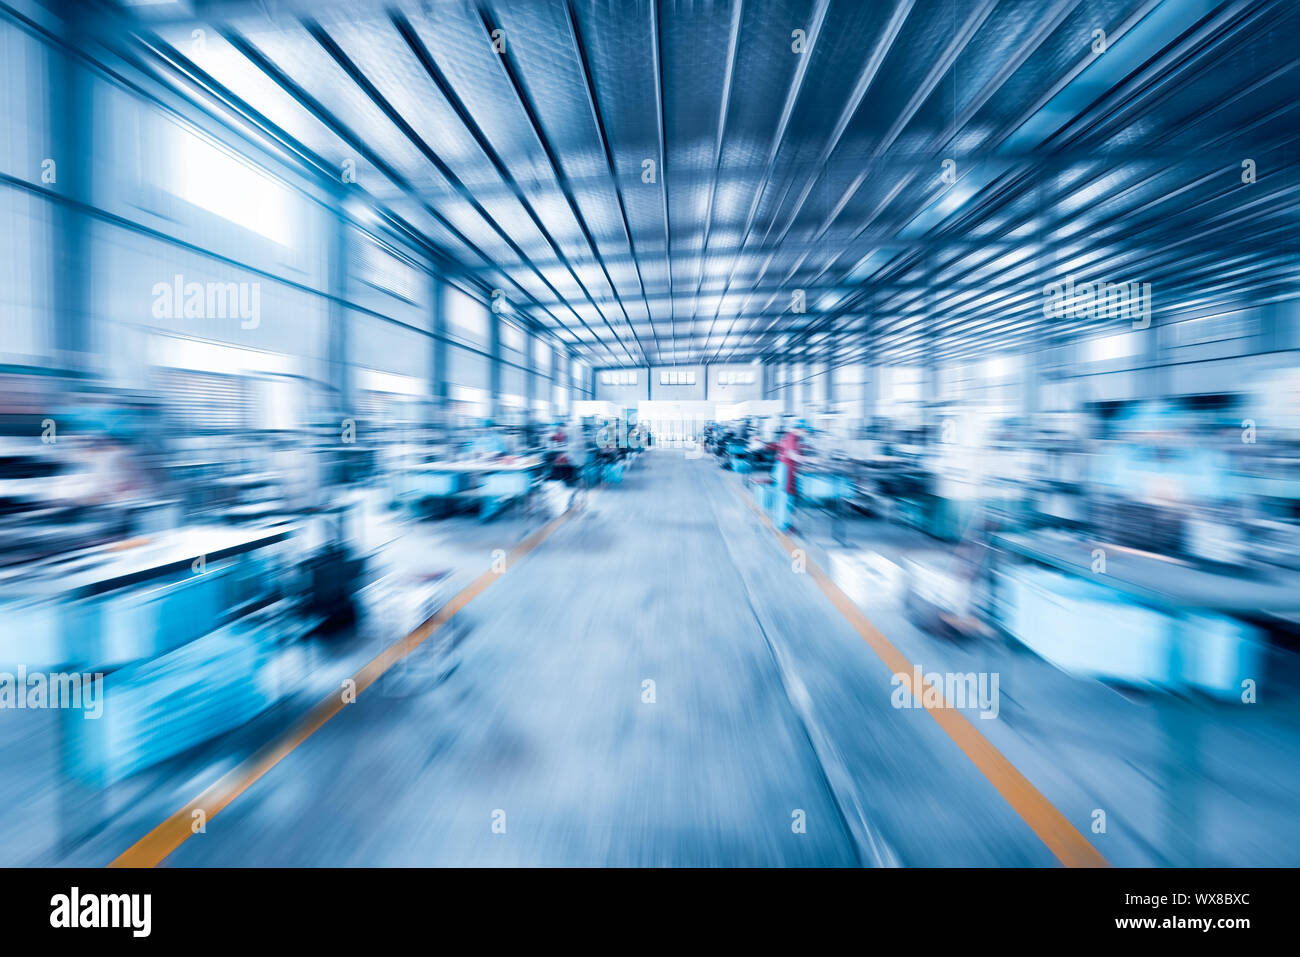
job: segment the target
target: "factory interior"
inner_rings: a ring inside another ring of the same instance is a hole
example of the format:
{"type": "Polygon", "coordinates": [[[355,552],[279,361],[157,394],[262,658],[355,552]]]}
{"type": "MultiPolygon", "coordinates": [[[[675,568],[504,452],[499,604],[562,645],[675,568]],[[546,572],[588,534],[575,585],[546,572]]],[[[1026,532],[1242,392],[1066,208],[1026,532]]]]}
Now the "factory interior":
{"type": "Polygon", "coordinates": [[[1247,867],[1300,865],[1300,5],[1295,0],[0,0],[0,864],[8,866],[1247,867]]]}

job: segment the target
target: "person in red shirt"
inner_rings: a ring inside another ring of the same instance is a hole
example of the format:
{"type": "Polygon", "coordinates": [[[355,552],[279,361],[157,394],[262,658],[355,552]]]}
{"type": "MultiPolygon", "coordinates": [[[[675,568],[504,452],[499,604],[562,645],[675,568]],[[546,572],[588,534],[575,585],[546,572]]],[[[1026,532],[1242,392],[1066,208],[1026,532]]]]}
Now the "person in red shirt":
{"type": "Polygon", "coordinates": [[[777,451],[776,488],[778,508],[777,525],[784,531],[792,530],[797,490],[797,476],[798,468],[803,456],[803,443],[808,431],[802,421],[781,438],[777,451]]]}

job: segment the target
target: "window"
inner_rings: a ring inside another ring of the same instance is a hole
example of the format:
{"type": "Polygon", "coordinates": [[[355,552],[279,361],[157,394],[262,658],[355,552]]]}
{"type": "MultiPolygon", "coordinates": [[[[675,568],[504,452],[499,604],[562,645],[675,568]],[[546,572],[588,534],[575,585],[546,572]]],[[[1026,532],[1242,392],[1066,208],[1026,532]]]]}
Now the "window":
{"type": "Polygon", "coordinates": [[[424,384],[417,377],[391,373],[365,368],[356,368],[356,382],[361,389],[395,395],[421,396],[425,394],[424,384]]]}
{"type": "Polygon", "coordinates": [[[894,403],[920,402],[922,395],[922,369],[917,366],[894,366],[884,368],[885,396],[894,403]]]}
{"type": "Polygon", "coordinates": [[[836,381],[841,384],[861,385],[870,381],[868,366],[860,363],[841,365],[835,371],[836,381]]]}
{"type": "Polygon", "coordinates": [[[1129,332],[1110,336],[1091,338],[1086,344],[1086,356],[1088,361],[1093,362],[1114,360],[1134,356],[1139,352],[1139,343],[1136,333],[1129,332]]]}
{"type": "Polygon", "coordinates": [[[636,385],[638,380],[637,370],[612,370],[612,371],[601,371],[601,383],[605,385],[636,385]]]}
{"type": "Polygon", "coordinates": [[[1255,328],[1254,315],[1246,312],[1237,312],[1232,314],[1203,317],[1173,323],[1172,330],[1175,344],[1179,346],[1192,345],[1247,337],[1253,334],[1255,328]]]}
{"type": "Polygon", "coordinates": [[[696,385],[696,374],[695,370],[662,370],[660,374],[660,385],[696,385]]]}
{"type": "Polygon", "coordinates": [[[737,385],[753,385],[756,381],[756,373],[752,370],[724,370],[719,373],[718,381],[720,386],[737,385]]]}
{"type": "Polygon", "coordinates": [[[456,385],[452,385],[449,390],[451,401],[455,409],[464,415],[474,418],[485,418],[489,412],[489,395],[486,390],[456,385]]]}
{"type": "Polygon", "coordinates": [[[361,233],[354,233],[355,243],[351,268],[355,270],[353,274],[362,282],[412,303],[419,302],[422,293],[423,276],[413,266],[386,250],[371,238],[361,233]]]}
{"type": "Polygon", "coordinates": [[[448,287],[446,319],[450,332],[457,337],[480,346],[486,345],[488,338],[488,320],[491,313],[483,304],[457,289],[448,287]]]}
{"type": "Polygon", "coordinates": [[[551,369],[551,349],[542,339],[534,339],[533,344],[534,369],[537,374],[544,377],[549,377],[551,369]]]}
{"type": "Polygon", "coordinates": [[[1009,355],[998,355],[989,357],[981,362],[979,368],[980,376],[983,380],[1002,382],[1018,374],[1021,357],[1009,355]]]}
{"type": "Polygon", "coordinates": [[[918,366],[885,366],[880,369],[880,388],[876,410],[877,414],[889,418],[912,419],[919,414],[922,392],[922,369],[918,366]]]}
{"type": "Polygon", "coordinates": [[[500,343],[504,348],[520,353],[524,350],[525,333],[520,328],[509,322],[501,321],[499,328],[500,343]]]}
{"type": "Polygon", "coordinates": [[[170,191],[183,200],[286,246],[291,239],[290,195],[287,189],[268,176],[214,144],[187,131],[181,131],[171,166],[172,175],[170,191]]]}

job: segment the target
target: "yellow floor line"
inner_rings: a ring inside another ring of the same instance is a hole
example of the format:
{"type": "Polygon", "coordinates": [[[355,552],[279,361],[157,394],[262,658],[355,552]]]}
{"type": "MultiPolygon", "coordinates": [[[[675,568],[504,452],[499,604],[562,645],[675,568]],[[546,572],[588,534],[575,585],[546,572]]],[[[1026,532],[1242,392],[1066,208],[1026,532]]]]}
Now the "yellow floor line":
{"type": "MultiPolygon", "coordinates": [[[[1040,792],[971,723],[962,712],[954,708],[940,695],[941,707],[925,709],[1065,867],[1102,867],[1110,865],[1080,831],[1040,792]]],[[[924,689],[915,685],[913,663],[875,627],[857,606],[804,551],[805,569],[834,605],[893,673],[904,676],[909,693],[919,701],[924,689]]],[[[777,528],[745,492],[738,490],[742,499],[773,533],[791,556],[800,546],[777,528]]]]}
{"type": "MultiPolygon", "coordinates": [[[[340,688],[321,701],[284,734],[255,753],[153,829],[111,862],[110,867],[155,867],[194,833],[195,811],[201,811],[207,823],[332,718],[347,706],[341,682],[340,688]]],[[[356,695],[360,695],[388,670],[435,633],[471,601],[545,540],[573,514],[571,510],[563,513],[516,546],[506,557],[506,572],[486,571],[450,599],[437,613],[404,637],[390,645],[353,675],[356,695]]]]}

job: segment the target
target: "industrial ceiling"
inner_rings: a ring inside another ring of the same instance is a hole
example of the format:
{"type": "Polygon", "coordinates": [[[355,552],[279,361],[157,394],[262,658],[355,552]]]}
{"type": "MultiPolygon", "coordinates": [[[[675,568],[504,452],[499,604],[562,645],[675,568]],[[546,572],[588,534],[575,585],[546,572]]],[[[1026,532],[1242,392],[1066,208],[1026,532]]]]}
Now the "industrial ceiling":
{"type": "Polygon", "coordinates": [[[189,98],[228,105],[325,170],[354,170],[352,188],[395,231],[416,242],[485,298],[499,288],[517,312],[597,367],[750,360],[906,363],[957,360],[1074,337],[1105,319],[1044,317],[1044,286],[1059,279],[1151,283],[1154,322],[1297,296],[1300,270],[1296,160],[1300,151],[1300,7],[1286,3],[1191,0],[805,0],[572,0],[406,3],[268,1],[133,5],[125,10],[132,54],[189,98]]]}

